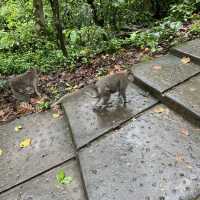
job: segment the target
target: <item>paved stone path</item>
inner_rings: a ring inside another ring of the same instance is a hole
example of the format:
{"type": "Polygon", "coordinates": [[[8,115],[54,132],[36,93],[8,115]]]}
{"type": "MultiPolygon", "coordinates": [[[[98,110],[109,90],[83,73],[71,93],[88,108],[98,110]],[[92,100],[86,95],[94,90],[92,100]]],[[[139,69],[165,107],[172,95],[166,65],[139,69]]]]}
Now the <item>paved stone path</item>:
{"type": "Polygon", "coordinates": [[[114,106],[116,101],[116,95],[112,97],[113,106],[106,111],[98,114],[93,112],[91,108],[95,100],[85,95],[84,89],[68,96],[63,104],[65,115],[54,120],[51,112],[30,115],[16,120],[0,127],[0,149],[4,152],[0,156],[0,200],[135,200],[200,200],[200,39],[195,40],[181,45],[172,49],[170,54],[156,59],[150,62],[136,65],[133,69],[136,79],[135,83],[128,86],[128,104],[126,108],[114,106]],[[66,176],[72,176],[72,182],[65,185],[57,183],[56,175],[61,169],[65,171],[66,176]],[[30,146],[22,149],[18,145],[25,138],[30,138],[32,142],[30,146]],[[191,57],[191,62],[186,64],[181,63],[182,56],[187,56],[191,57]],[[23,128],[18,133],[13,129],[20,124],[23,128]]]}

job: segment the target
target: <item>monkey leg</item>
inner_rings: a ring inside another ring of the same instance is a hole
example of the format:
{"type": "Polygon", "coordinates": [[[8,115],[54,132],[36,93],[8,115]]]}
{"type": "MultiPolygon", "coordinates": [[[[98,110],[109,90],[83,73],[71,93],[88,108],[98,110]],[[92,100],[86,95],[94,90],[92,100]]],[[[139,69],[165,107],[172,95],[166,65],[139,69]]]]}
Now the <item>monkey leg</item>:
{"type": "Polygon", "coordinates": [[[122,104],[123,102],[122,96],[120,90],[118,93],[118,104],[122,104]]]}
{"type": "Polygon", "coordinates": [[[123,99],[123,104],[125,105],[127,102],[126,95],[126,91],[124,89],[122,92],[121,90],[121,95],[123,99]]]}
{"type": "Polygon", "coordinates": [[[98,98],[95,104],[95,106],[100,102],[101,98],[98,98]]]}
{"type": "Polygon", "coordinates": [[[109,94],[106,95],[102,97],[103,99],[102,108],[103,108],[107,107],[108,103],[109,100],[111,95],[109,94]]]}

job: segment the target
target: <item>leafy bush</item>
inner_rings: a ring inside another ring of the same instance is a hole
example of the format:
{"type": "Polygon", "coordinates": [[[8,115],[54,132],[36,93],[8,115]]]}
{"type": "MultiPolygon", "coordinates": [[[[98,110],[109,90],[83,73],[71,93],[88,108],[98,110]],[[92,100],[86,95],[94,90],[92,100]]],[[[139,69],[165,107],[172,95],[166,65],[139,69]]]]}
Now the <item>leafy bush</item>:
{"type": "Polygon", "coordinates": [[[198,20],[197,20],[192,24],[190,28],[190,32],[194,34],[200,34],[200,19],[198,20]]]}
{"type": "MultiPolygon", "coordinates": [[[[182,22],[191,19],[192,13],[199,8],[199,0],[114,0],[79,0],[59,1],[60,5],[60,14],[66,42],[67,52],[67,58],[65,58],[57,45],[56,36],[53,23],[51,7],[48,0],[43,0],[44,8],[46,28],[46,35],[39,35],[35,29],[35,20],[33,14],[33,9],[32,0],[7,0],[0,3],[0,73],[6,75],[23,72],[28,68],[34,66],[45,72],[52,70],[56,70],[57,67],[67,66],[69,70],[75,69],[77,60],[87,64],[92,56],[105,51],[111,52],[116,51],[124,45],[132,44],[142,48],[146,47],[150,48],[153,52],[159,50],[159,46],[162,41],[166,41],[170,44],[176,36],[176,32],[182,27],[182,22]],[[117,31],[128,29],[131,31],[135,24],[144,25],[149,29],[143,32],[139,31],[133,32],[129,38],[122,39],[116,36],[117,31]],[[157,23],[154,17],[158,14],[165,14],[169,11],[168,16],[157,23]]],[[[191,33],[199,34],[199,22],[197,21],[191,27],[191,33]]]]}
{"type": "Polygon", "coordinates": [[[186,21],[191,17],[193,12],[194,12],[195,9],[194,4],[180,3],[182,4],[177,4],[172,6],[170,10],[170,18],[174,20],[185,21],[186,21]]]}
{"type": "Polygon", "coordinates": [[[128,39],[130,44],[131,43],[142,48],[148,47],[153,52],[159,50],[158,47],[161,41],[166,41],[170,42],[175,35],[178,30],[182,27],[182,23],[180,21],[174,22],[169,21],[165,21],[160,24],[161,25],[156,26],[151,29],[144,32],[140,32],[136,31],[137,32],[132,33],[129,39],[128,39]]]}

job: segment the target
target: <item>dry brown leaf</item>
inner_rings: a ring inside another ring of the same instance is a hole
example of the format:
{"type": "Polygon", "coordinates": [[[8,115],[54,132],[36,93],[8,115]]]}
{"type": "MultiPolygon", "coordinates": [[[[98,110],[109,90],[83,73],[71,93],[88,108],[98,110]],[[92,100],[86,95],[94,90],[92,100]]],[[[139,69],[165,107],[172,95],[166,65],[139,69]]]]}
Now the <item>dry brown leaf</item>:
{"type": "Polygon", "coordinates": [[[144,53],[147,53],[151,50],[149,48],[145,48],[144,51],[144,53]]]}
{"type": "Polygon", "coordinates": [[[34,105],[39,104],[37,103],[41,100],[37,98],[31,98],[30,102],[32,102],[30,103],[34,105]]]}
{"type": "Polygon", "coordinates": [[[191,61],[190,57],[183,57],[181,60],[181,61],[183,64],[187,64],[191,62],[191,61]]]}
{"type": "Polygon", "coordinates": [[[5,113],[5,111],[4,110],[0,110],[0,118],[4,117],[5,113]]]}
{"type": "Polygon", "coordinates": [[[181,134],[185,136],[189,136],[189,133],[188,129],[184,128],[181,128],[180,133],[181,131],[181,134]]]}
{"type": "Polygon", "coordinates": [[[44,81],[48,81],[49,79],[50,78],[46,75],[44,75],[40,77],[40,80],[44,81]]]}
{"type": "Polygon", "coordinates": [[[17,112],[21,114],[30,113],[28,112],[33,112],[34,110],[33,106],[30,104],[26,102],[22,102],[22,104],[21,102],[17,109],[17,112]]]}
{"type": "Polygon", "coordinates": [[[154,65],[153,68],[155,70],[161,70],[162,68],[162,66],[160,65],[154,65]]]}

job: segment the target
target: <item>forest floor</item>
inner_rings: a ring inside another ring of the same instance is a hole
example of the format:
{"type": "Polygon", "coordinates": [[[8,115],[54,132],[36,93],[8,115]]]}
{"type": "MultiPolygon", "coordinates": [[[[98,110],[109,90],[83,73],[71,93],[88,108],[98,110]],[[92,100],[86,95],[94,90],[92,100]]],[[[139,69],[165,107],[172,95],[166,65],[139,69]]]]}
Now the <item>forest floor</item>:
{"type": "Polygon", "coordinates": [[[98,77],[108,74],[112,71],[125,67],[133,66],[133,65],[143,61],[147,61],[160,56],[166,53],[167,49],[163,50],[163,52],[158,53],[154,55],[150,53],[148,48],[140,49],[133,47],[128,48],[119,50],[118,52],[111,54],[102,54],[98,55],[94,58],[87,64],[82,64],[78,63],[75,71],[70,72],[69,70],[61,68],[60,70],[46,74],[39,74],[39,82],[38,89],[42,94],[42,98],[35,97],[31,98],[30,102],[23,102],[19,103],[13,96],[11,90],[7,88],[6,90],[0,92],[0,124],[13,120],[23,115],[36,112],[40,112],[49,108],[51,104],[65,94],[72,92],[85,86],[89,84],[94,81],[96,81],[98,77]]]}
{"type": "MultiPolygon", "coordinates": [[[[159,46],[161,50],[156,53],[151,53],[150,48],[137,48],[134,46],[125,47],[121,49],[114,53],[104,53],[97,55],[88,62],[89,63],[83,64],[77,61],[76,67],[74,71],[70,71],[69,69],[61,67],[56,67],[55,71],[44,74],[39,74],[39,82],[38,89],[42,94],[42,98],[35,97],[31,98],[30,102],[17,102],[9,88],[0,91],[0,125],[13,120],[21,116],[31,113],[39,112],[49,109],[51,104],[66,94],[72,92],[85,86],[95,81],[100,77],[125,67],[134,67],[134,65],[140,62],[148,61],[154,58],[159,57],[165,54],[169,51],[170,45],[170,41],[163,41],[159,46]]],[[[190,23],[185,23],[183,27],[179,33],[181,39],[187,41],[195,38],[196,36],[189,34],[190,23]]],[[[2,78],[6,79],[9,77],[4,77],[2,78]]]]}

